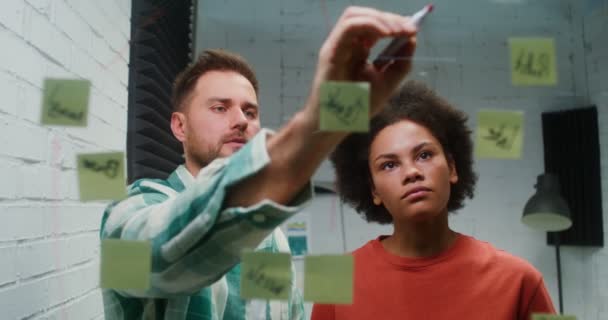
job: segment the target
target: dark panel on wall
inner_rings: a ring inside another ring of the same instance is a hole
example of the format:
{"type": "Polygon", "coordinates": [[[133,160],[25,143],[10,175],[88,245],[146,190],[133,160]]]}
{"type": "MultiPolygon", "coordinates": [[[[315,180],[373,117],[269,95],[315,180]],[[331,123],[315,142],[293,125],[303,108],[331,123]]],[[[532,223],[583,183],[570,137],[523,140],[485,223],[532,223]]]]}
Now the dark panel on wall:
{"type": "Polygon", "coordinates": [[[192,25],[193,1],[176,1],[132,0],[132,6],[129,75],[128,119],[127,146],[127,162],[128,184],[140,178],[166,178],[179,164],[183,163],[181,144],[173,137],[170,128],[171,105],[170,101],[173,79],[191,61],[192,25]]]}
{"type": "MultiPolygon", "coordinates": [[[[596,107],[589,107],[542,114],[545,165],[545,172],[558,174],[563,195],[571,210],[573,224],[571,228],[560,233],[560,244],[565,245],[588,246],[603,246],[602,195],[601,188],[600,149],[598,129],[597,111],[596,107]]],[[[548,233],[547,238],[548,243],[554,244],[553,236],[548,233]]]]}

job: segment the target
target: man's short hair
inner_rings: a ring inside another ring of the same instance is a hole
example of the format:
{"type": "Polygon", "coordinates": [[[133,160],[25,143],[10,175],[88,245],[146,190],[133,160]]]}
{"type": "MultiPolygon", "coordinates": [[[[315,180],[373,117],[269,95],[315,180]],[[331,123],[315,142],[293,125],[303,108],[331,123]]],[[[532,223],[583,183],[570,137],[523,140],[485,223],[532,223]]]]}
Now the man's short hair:
{"type": "Polygon", "coordinates": [[[352,134],[340,143],[331,155],[330,159],[336,170],[336,185],[341,199],[352,206],[369,221],[383,224],[392,223],[392,217],[383,205],[375,205],[371,196],[372,180],[368,162],[371,143],[380,131],[386,127],[402,120],[409,120],[417,123],[427,128],[440,143],[446,156],[447,160],[453,160],[459,178],[457,183],[451,185],[451,192],[447,207],[449,212],[462,208],[465,197],[473,198],[477,176],[473,169],[473,144],[470,136],[471,131],[466,124],[467,118],[465,113],[456,109],[445,100],[438,96],[430,89],[420,82],[407,81],[391,99],[388,106],[371,120],[369,132],[352,134]]]}
{"type": "Polygon", "coordinates": [[[174,111],[180,111],[189,99],[198,79],[204,74],[209,71],[232,71],[241,74],[252,84],[257,96],[258,92],[258,82],[253,69],[244,58],[239,55],[220,49],[213,49],[202,52],[194,63],[191,63],[188,67],[178,74],[173,84],[172,99],[172,106],[174,111]]]}

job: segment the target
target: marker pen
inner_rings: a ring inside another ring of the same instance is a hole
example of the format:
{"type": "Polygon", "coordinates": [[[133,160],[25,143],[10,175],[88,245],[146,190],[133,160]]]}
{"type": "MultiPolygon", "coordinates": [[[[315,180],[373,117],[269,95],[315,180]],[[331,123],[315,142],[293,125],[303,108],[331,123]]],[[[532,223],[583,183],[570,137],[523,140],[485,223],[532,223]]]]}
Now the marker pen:
{"type": "MultiPolygon", "coordinates": [[[[379,69],[383,68],[385,65],[394,60],[396,54],[402,50],[404,45],[406,45],[408,41],[407,38],[401,37],[397,37],[381,52],[373,62],[374,66],[379,69]]],[[[421,10],[415,13],[411,18],[412,22],[418,27],[422,21],[427,14],[433,11],[434,6],[431,4],[427,5],[421,10]]]]}

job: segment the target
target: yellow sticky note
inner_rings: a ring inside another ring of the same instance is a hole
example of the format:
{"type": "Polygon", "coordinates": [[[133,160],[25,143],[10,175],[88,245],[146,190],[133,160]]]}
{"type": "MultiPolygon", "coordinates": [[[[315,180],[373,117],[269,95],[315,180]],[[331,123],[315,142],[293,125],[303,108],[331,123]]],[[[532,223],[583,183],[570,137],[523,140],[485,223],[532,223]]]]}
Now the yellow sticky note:
{"type": "Polygon", "coordinates": [[[87,117],[91,82],[87,80],[63,79],[45,79],[44,83],[41,119],[41,123],[45,125],[79,126],[83,127],[87,125],[87,117]]]}
{"type": "Polygon", "coordinates": [[[104,288],[121,289],[144,290],[148,289],[150,285],[151,259],[151,246],[149,242],[143,241],[135,241],[112,239],[102,240],[101,251],[100,287],[104,288]]]}
{"type": "Polygon", "coordinates": [[[545,314],[540,314],[536,313],[538,314],[532,314],[532,319],[530,320],[577,320],[576,316],[570,315],[565,315],[545,314]]]}
{"type": "Polygon", "coordinates": [[[518,86],[548,86],[557,84],[557,75],[555,45],[553,38],[509,38],[511,68],[512,84],[518,86]]]}
{"type": "Polygon", "coordinates": [[[320,256],[306,256],[305,261],[304,300],[319,303],[344,304],[351,304],[353,299],[353,259],[352,255],[324,255],[320,256]]]}
{"type": "Polygon", "coordinates": [[[368,82],[351,82],[327,81],[320,86],[320,131],[367,132],[369,128],[369,113],[370,91],[368,82]]]}
{"type": "Polygon", "coordinates": [[[289,254],[285,253],[255,252],[244,252],[242,256],[241,265],[241,297],[245,299],[251,299],[256,298],[263,299],[288,300],[290,295],[292,274],[291,273],[291,258],[289,254]]]}
{"type": "Polygon", "coordinates": [[[126,197],[126,186],[124,164],[124,152],[112,152],[110,153],[81,154],[77,156],[80,196],[80,200],[84,201],[95,200],[118,200],[126,197]]]}
{"type": "Polygon", "coordinates": [[[476,157],[483,158],[516,159],[521,158],[521,151],[523,143],[523,137],[524,133],[523,128],[523,112],[517,111],[491,110],[480,110],[477,115],[477,130],[475,148],[476,157]]]}

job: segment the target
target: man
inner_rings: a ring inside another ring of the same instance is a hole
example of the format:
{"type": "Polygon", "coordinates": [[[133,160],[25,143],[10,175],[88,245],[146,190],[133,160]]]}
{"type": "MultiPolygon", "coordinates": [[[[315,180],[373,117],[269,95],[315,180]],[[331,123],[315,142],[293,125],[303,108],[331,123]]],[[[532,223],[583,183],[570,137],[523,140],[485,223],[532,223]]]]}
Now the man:
{"type": "Polygon", "coordinates": [[[238,56],[220,51],[206,51],[198,60],[179,75],[175,83],[171,127],[176,138],[184,144],[185,164],[177,168],[167,180],[139,180],[129,187],[129,198],[108,207],[102,220],[101,237],[151,241],[152,247],[151,287],[147,291],[125,290],[103,290],[106,319],[304,319],[301,300],[294,289],[288,303],[260,301],[246,302],[239,298],[239,255],[243,249],[254,249],[274,252],[288,249],[284,236],[275,228],[302,207],[311,196],[310,178],[323,159],[347,134],[319,131],[319,87],[325,81],[369,81],[371,86],[370,109],[372,114],[377,113],[410,69],[410,59],[414,52],[416,27],[405,17],[368,8],[353,7],[345,10],[321,48],[315,76],[307,103],[287,124],[274,135],[260,128],[257,98],[257,81],[250,67],[238,56]],[[371,48],[381,37],[406,37],[409,41],[395,61],[379,70],[366,62],[371,48]]]}

